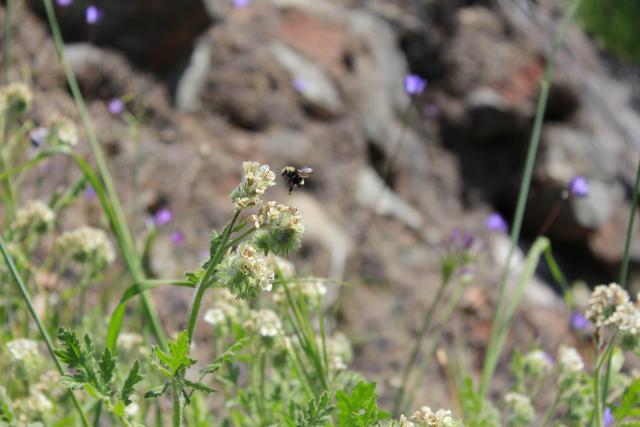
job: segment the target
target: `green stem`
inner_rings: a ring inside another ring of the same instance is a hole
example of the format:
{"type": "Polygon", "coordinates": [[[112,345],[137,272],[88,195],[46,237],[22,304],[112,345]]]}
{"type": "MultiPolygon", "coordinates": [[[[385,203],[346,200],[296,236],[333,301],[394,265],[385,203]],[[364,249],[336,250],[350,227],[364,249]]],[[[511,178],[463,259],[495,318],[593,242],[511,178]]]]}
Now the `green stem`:
{"type": "Polygon", "coordinates": [[[182,397],[179,388],[174,381],[172,384],[172,394],[173,398],[172,411],[172,427],[181,427],[182,425],[183,412],[182,397]]]}
{"type": "Polygon", "coordinates": [[[208,286],[208,282],[215,269],[222,259],[227,248],[227,242],[237,219],[241,211],[236,211],[232,220],[228,226],[225,229],[221,243],[216,253],[209,264],[202,279],[196,289],[192,303],[189,312],[187,323],[187,330],[189,339],[189,343],[191,343],[200,308],[204,294],[208,286]]]}
{"type": "Polygon", "coordinates": [[[560,400],[561,394],[564,391],[560,388],[557,392],[555,397],[552,403],[548,409],[545,413],[541,422],[540,427],[544,427],[546,426],[549,419],[556,412],[557,406],[560,400]]]}
{"type": "Polygon", "coordinates": [[[401,384],[396,394],[394,401],[394,414],[398,415],[401,410],[404,397],[409,378],[415,366],[419,354],[422,347],[423,338],[430,326],[436,311],[444,295],[444,293],[450,282],[450,274],[446,277],[444,277],[434,299],[426,312],[420,329],[414,341],[414,345],[407,363],[405,366],[401,379],[401,384]]]}
{"type": "MultiPolygon", "coordinates": [[[[512,260],[518,243],[535,163],[551,82],[555,67],[557,54],[563,42],[566,29],[576,12],[581,0],[572,0],[564,18],[556,34],[553,46],[541,85],[532,134],[530,140],[522,179],[521,183],[511,232],[510,247],[501,277],[496,308],[496,313],[500,313],[503,307],[512,260]]],[[[485,358],[479,392],[480,399],[484,400],[497,363],[497,359],[485,358]]],[[[493,320],[488,348],[499,338],[501,326],[501,317],[497,314],[493,320]]]]}
{"type": "Polygon", "coordinates": [[[640,192],[640,160],[639,162],[636,175],[636,179],[632,199],[632,205],[628,223],[624,251],[623,261],[621,267],[619,279],[619,283],[622,287],[626,287],[626,282],[628,270],[630,254],[630,247],[632,239],[635,218],[638,205],[638,195],[640,192]]]}
{"type": "MultiPolygon", "coordinates": [[[[40,334],[45,343],[57,369],[61,375],[66,374],[58,358],[55,353],[53,345],[48,333],[37,313],[32,303],[30,295],[23,282],[16,268],[13,260],[7,250],[4,241],[0,235],[0,250],[11,275],[16,284],[29,311],[36,324],[40,334]]],[[[73,392],[69,391],[70,396],[84,427],[89,427],[89,423],[80,405],[73,392]]]]}

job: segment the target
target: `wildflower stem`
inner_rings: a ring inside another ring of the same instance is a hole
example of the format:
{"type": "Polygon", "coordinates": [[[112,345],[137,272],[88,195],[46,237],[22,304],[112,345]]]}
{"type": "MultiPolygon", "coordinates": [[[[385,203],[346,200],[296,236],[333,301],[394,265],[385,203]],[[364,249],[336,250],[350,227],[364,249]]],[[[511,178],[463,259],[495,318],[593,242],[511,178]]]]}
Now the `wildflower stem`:
{"type": "Polygon", "coordinates": [[[171,386],[172,388],[172,392],[173,402],[172,407],[173,411],[172,412],[172,427],[181,427],[182,423],[182,414],[183,410],[182,399],[178,385],[174,381],[171,386]]]}
{"type": "Polygon", "coordinates": [[[626,282],[630,256],[630,247],[633,235],[634,224],[638,205],[638,201],[640,190],[640,159],[639,161],[636,175],[636,179],[633,193],[631,210],[629,218],[625,243],[623,259],[620,272],[619,283],[623,288],[626,288],[626,282]]]}
{"type": "MultiPolygon", "coordinates": [[[[501,276],[496,309],[496,313],[500,313],[504,308],[506,290],[510,272],[511,264],[520,235],[525,210],[542,129],[551,82],[554,72],[558,52],[562,44],[567,27],[573,18],[582,0],[572,0],[560,26],[558,29],[541,84],[534,124],[529,144],[522,180],[520,186],[516,209],[514,217],[509,250],[501,276]]],[[[481,400],[484,400],[497,363],[497,357],[486,357],[478,393],[481,400]]],[[[500,338],[504,326],[501,317],[496,315],[493,320],[487,352],[496,352],[492,348],[500,338]]]]}
{"type": "Polygon", "coordinates": [[[216,252],[212,258],[203,277],[197,287],[191,307],[188,315],[187,328],[189,343],[191,343],[200,308],[204,294],[208,286],[208,282],[212,273],[220,262],[227,249],[227,244],[229,237],[240,214],[240,210],[237,210],[234,215],[231,221],[225,228],[222,240],[216,252]]]}
{"type": "MultiPolygon", "coordinates": [[[[38,328],[40,334],[44,341],[57,369],[62,376],[65,372],[59,360],[54,351],[53,345],[48,333],[34,307],[29,293],[25,286],[12,258],[8,252],[2,237],[0,235],[0,250],[11,275],[18,288],[27,307],[38,328]]],[[[84,427],[89,427],[89,423],[78,401],[70,389],[68,392],[84,427]]]]}
{"type": "Polygon", "coordinates": [[[398,416],[402,408],[403,401],[409,378],[417,361],[422,345],[423,338],[430,326],[436,311],[439,306],[450,281],[451,275],[445,275],[437,292],[435,297],[424,316],[422,324],[414,341],[414,345],[407,363],[402,374],[400,387],[397,392],[394,401],[394,406],[393,413],[398,416]]]}

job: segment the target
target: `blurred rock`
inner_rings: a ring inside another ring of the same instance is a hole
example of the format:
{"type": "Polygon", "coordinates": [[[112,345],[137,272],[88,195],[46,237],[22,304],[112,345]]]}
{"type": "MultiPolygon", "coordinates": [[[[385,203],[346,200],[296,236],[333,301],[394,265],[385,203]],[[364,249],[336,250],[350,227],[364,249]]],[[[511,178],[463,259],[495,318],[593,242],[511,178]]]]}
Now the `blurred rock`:
{"type": "Polygon", "coordinates": [[[314,116],[320,118],[330,118],[335,117],[340,114],[343,108],[339,93],[334,84],[331,80],[317,64],[305,58],[297,52],[281,43],[276,43],[271,46],[272,52],[280,64],[289,72],[292,84],[301,97],[304,108],[314,116]]]}

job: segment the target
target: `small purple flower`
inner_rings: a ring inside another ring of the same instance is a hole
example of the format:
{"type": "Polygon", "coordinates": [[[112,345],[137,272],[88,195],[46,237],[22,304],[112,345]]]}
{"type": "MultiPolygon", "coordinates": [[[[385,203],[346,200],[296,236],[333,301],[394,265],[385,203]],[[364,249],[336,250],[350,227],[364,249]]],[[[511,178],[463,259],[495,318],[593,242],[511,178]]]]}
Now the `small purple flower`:
{"type": "Polygon", "coordinates": [[[252,0],[233,0],[233,7],[237,9],[246,7],[250,5],[251,1],[252,0]]]}
{"type": "Polygon", "coordinates": [[[41,146],[46,140],[48,135],[48,129],[42,127],[38,127],[29,132],[29,136],[32,146],[37,147],[41,146]]]}
{"type": "Polygon", "coordinates": [[[404,77],[404,87],[406,92],[411,96],[419,95],[423,92],[426,87],[427,81],[416,75],[411,74],[404,77]]]}
{"type": "Polygon", "coordinates": [[[549,354],[550,353],[544,352],[543,351],[543,356],[545,360],[548,365],[554,365],[555,361],[554,357],[549,354]]]}
{"type": "Polygon", "coordinates": [[[579,198],[586,197],[589,192],[589,186],[586,178],[582,176],[578,175],[573,178],[569,184],[569,191],[572,196],[579,198]]]}
{"type": "Polygon", "coordinates": [[[170,240],[173,244],[177,246],[181,246],[185,244],[186,240],[184,233],[180,231],[175,231],[170,234],[170,240]]]}
{"type": "Polygon", "coordinates": [[[304,93],[307,87],[307,83],[301,78],[297,77],[293,79],[292,84],[293,87],[297,92],[304,93]]]}
{"type": "Polygon", "coordinates": [[[474,240],[475,240],[474,235],[469,232],[465,231],[462,236],[461,242],[464,249],[469,249],[473,246],[474,240]]]}
{"type": "Polygon", "coordinates": [[[86,200],[91,200],[95,199],[96,195],[95,189],[91,186],[87,186],[84,192],[84,196],[86,200]]]}
{"type": "Polygon", "coordinates": [[[123,112],[125,107],[124,103],[121,99],[117,98],[114,98],[110,100],[108,104],[108,108],[111,114],[115,115],[119,115],[123,112]]]}
{"type": "Polygon", "coordinates": [[[614,425],[615,421],[615,419],[610,408],[609,407],[605,407],[603,415],[603,423],[604,427],[610,427],[614,425]]]}
{"type": "Polygon", "coordinates": [[[570,321],[570,327],[574,330],[578,331],[582,331],[590,327],[591,324],[581,312],[577,310],[574,310],[571,316],[570,321]]]}
{"type": "Polygon", "coordinates": [[[485,226],[488,230],[497,232],[506,233],[508,232],[508,226],[504,218],[498,213],[494,212],[487,218],[485,222],[485,226]]]}
{"type": "Polygon", "coordinates": [[[102,19],[104,14],[102,9],[101,9],[94,5],[89,5],[86,9],[85,13],[85,17],[87,24],[93,25],[96,24],[102,19]]]}
{"type": "Polygon", "coordinates": [[[158,226],[166,225],[167,224],[172,221],[173,217],[173,213],[167,208],[160,208],[154,215],[154,223],[158,226]]]}
{"type": "Polygon", "coordinates": [[[66,7],[72,4],[73,0],[57,0],[56,2],[58,6],[62,7],[66,7]]]}

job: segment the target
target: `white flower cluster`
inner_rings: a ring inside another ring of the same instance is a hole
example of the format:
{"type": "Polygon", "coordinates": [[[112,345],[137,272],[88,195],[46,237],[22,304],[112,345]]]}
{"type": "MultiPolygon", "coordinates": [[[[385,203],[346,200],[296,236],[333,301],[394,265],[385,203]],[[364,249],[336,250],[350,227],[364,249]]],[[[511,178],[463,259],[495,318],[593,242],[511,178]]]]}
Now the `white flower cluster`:
{"type": "Polygon", "coordinates": [[[39,355],[38,346],[37,342],[33,340],[24,338],[19,338],[7,342],[6,346],[10,356],[13,361],[21,361],[36,357],[39,355]]]}
{"type": "Polygon", "coordinates": [[[584,363],[581,356],[575,348],[565,346],[561,346],[559,350],[558,357],[559,362],[561,367],[565,372],[576,373],[582,371],[584,368],[584,363]]]}
{"type": "Polygon", "coordinates": [[[274,279],[274,273],[272,268],[267,263],[264,258],[258,256],[257,250],[252,246],[247,244],[241,247],[239,252],[240,256],[240,269],[241,273],[254,279],[257,283],[260,291],[265,292],[271,291],[274,279]]]}
{"type": "Polygon", "coordinates": [[[61,116],[55,116],[51,122],[48,135],[50,140],[61,145],[65,145],[73,147],[78,144],[79,140],[78,130],[73,122],[65,117],[61,116]]]}
{"type": "Polygon", "coordinates": [[[262,226],[267,225],[276,225],[282,227],[288,227],[298,233],[302,233],[304,229],[299,212],[297,208],[279,204],[274,201],[269,201],[262,207],[257,215],[251,215],[250,219],[256,229],[258,229],[262,226]]]}
{"type": "Polygon", "coordinates": [[[117,338],[117,346],[125,350],[126,351],[130,351],[137,347],[141,346],[144,341],[143,337],[139,334],[135,333],[126,333],[122,332],[124,333],[119,334],[117,338]]]}
{"type": "Polygon", "coordinates": [[[74,259],[79,262],[95,262],[102,266],[106,265],[114,261],[115,257],[115,252],[106,234],[103,230],[86,226],[65,233],[61,235],[58,241],[59,246],[65,251],[69,252],[74,259]]]}
{"type": "Polygon", "coordinates": [[[549,373],[553,366],[553,360],[549,354],[541,350],[533,350],[525,355],[523,358],[523,363],[525,371],[536,377],[549,373]]]}
{"type": "Polygon", "coordinates": [[[227,319],[233,319],[237,318],[239,311],[238,302],[231,292],[226,289],[220,289],[221,292],[216,295],[213,307],[206,311],[204,317],[204,321],[214,326],[223,323],[227,319]]]}
{"type": "Polygon", "coordinates": [[[260,199],[261,195],[265,192],[268,187],[275,185],[275,174],[270,169],[268,165],[262,165],[257,162],[249,161],[243,163],[243,175],[241,183],[234,191],[231,196],[237,211],[247,207],[260,205],[260,199]]]}
{"type": "Polygon", "coordinates": [[[353,352],[351,344],[348,338],[343,333],[337,332],[327,340],[327,353],[328,353],[330,369],[335,371],[347,369],[347,363],[351,362],[353,356],[353,352]]]}
{"type": "Polygon", "coordinates": [[[236,298],[247,300],[253,300],[259,293],[271,291],[275,275],[272,268],[253,246],[245,243],[239,246],[236,252],[230,254],[225,257],[221,263],[216,274],[218,282],[223,284],[236,298]]]}
{"type": "Polygon", "coordinates": [[[0,112],[7,110],[18,114],[22,114],[29,110],[33,101],[32,93],[29,87],[25,84],[21,82],[16,82],[0,88],[0,112]]]}
{"type": "Polygon", "coordinates": [[[421,425],[425,425],[431,427],[449,427],[454,426],[454,422],[451,410],[439,409],[434,413],[429,406],[422,406],[419,410],[415,411],[412,417],[412,420],[417,422],[421,425]]]}
{"type": "MultiPolygon", "coordinates": [[[[293,281],[286,283],[290,292],[295,294],[297,293],[309,299],[311,303],[320,303],[327,292],[327,288],[321,280],[312,279],[314,280],[307,280],[293,281]]],[[[284,287],[279,287],[273,295],[274,302],[279,303],[284,303],[286,300],[286,296],[284,287]]]]}
{"type": "Polygon", "coordinates": [[[630,300],[628,293],[619,285],[615,283],[607,285],[600,285],[595,288],[590,297],[586,314],[586,317],[594,323],[598,329],[604,326],[610,326],[616,328],[621,331],[635,336],[640,334],[640,310],[637,305],[638,301],[635,306],[630,300]]]}
{"type": "Polygon", "coordinates": [[[266,253],[274,253],[278,255],[286,255],[290,252],[298,249],[301,243],[300,238],[305,229],[300,216],[298,209],[270,201],[262,207],[257,215],[252,215],[250,219],[258,231],[255,236],[254,241],[257,247],[266,253]]]}
{"type": "Polygon", "coordinates": [[[535,416],[535,411],[533,406],[529,397],[520,393],[514,392],[508,392],[504,398],[505,402],[509,411],[509,415],[507,425],[514,426],[530,426],[535,416]]]}
{"type": "Polygon", "coordinates": [[[44,233],[55,220],[55,214],[51,208],[40,200],[31,200],[18,210],[12,225],[13,230],[25,231],[32,230],[39,233],[44,233]]]}
{"type": "Polygon", "coordinates": [[[245,328],[258,332],[261,337],[273,337],[282,332],[282,324],[277,314],[273,311],[269,309],[261,309],[257,310],[251,311],[249,318],[245,323],[245,328]]]}

